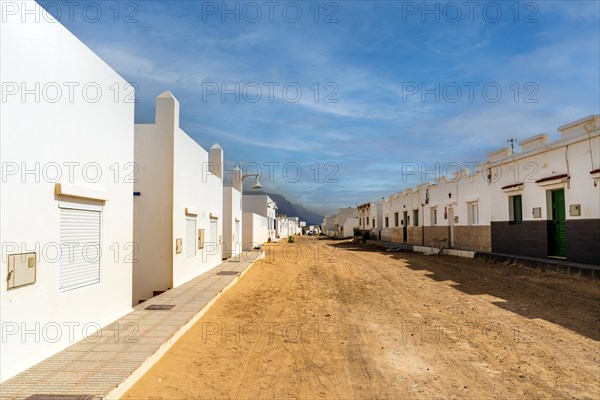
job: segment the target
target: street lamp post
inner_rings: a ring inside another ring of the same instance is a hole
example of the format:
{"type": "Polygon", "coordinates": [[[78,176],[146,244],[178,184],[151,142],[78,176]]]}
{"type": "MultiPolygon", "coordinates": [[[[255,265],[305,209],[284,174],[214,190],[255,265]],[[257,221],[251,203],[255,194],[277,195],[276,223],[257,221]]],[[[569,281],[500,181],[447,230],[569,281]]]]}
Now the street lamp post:
{"type": "Polygon", "coordinates": [[[252,186],[251,189],[261,189],[262,187],[262,186],[259,181],[259,174],[244,174],[246,175],[242,175],[242,181],[247,178],[255,178],[255,182],[252,186]]]}

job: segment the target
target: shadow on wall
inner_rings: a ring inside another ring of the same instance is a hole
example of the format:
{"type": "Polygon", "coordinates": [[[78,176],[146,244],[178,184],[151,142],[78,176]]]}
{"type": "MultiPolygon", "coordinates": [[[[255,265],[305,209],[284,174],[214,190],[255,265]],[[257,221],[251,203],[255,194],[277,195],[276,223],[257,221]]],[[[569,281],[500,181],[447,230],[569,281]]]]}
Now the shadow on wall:
{"type": "MultiPolygon", "coordinates": [[[[405,262],[407,267],[416,271],[428,271],[427,277],[439,282],[452,281],[449,285],[468,295],[490,295],[504,300],[491,303],[501,308],[529,319],[539,318],[571,330],[596,341],[600,340],[600,292],[597,281],[573,277],[555,272],[545,272],[512,264],[486,262],[482,260],[461,258],[450,256],[426,256],[420,253],[406,252],[385,252],[373,247],[344,242],[329,245],[350,251],[365,252],[378,252],[405,262]]],[[[539,331],[540,336],[545,334],[539,331]]]]}

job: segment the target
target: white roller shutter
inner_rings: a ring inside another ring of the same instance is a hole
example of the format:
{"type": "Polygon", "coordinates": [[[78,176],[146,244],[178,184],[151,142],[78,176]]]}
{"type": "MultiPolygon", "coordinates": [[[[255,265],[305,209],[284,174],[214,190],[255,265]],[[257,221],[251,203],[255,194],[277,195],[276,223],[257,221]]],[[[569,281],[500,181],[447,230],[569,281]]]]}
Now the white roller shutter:
{"type": "Polygon", "coordinates": [[[60,208],[60,240],[61,254],[58,277],[59,291],[67,291],[100,282],[101,211],[95,211],[65,208],[60,208]]]}
{"type": "Polygon", "coordinates": [[[194,257],[196,254],[197,241],[196,232],[196,219],[186,219],[186,240],[185,244],[186,250],[185,248],[187,258],[194,257]]]}
{"type": "Polygon", "coordinates": [[[214,244],[214,246],[218,246],[218,221],[214,220],[210,220],[210,242],[214,244]]]}

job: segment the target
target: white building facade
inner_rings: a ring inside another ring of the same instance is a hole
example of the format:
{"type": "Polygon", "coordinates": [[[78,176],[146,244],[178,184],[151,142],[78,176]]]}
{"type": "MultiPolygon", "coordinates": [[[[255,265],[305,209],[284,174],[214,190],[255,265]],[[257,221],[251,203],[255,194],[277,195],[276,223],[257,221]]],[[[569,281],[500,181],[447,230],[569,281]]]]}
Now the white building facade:
{"type": "MultiPolygon", "coordinates": [[[[382,202],[382,240],[421,246],[439,246],[443,240],[445,246],[460,250],[539,258],[555,258],[577,263],[600,265],[600,248],[597,244],[600,231],[600,116],[592,115],[559,127],[560,138],[550,143],[547,134],[539,134],[519,142],[520,148],[512,155],[510,149],[503,148],[490,153],[485,162],[466,170],[459,170],[451,177],[439,177],[434,184],[425,183],[390,196],[382,202]]],[[[359,206],[360,229],[369,231],[372,237],[377,228],[377,203],[367,203],[359,206]]]]}
{"type": "Polygon", "coordinates": [[[244,223],[255,224],[253,225],[244,226],[243,233],[243,248],[252,247],[257,244],[259,245],[269,240],[274,240],[276,236],[276,213],[277,205],[268,195],[262,194],[243,194],[242,199],[242,207],[244,215],[244,223]],[[257,217],[249,215],[255,213],[257,217]]]}
{"type": "Polygon", "coordinates": [[[233,175],[232,186],[223,187],[223,258],[228,258],[240,254],[242,250],[243,215],[242,206],[242,173],[240,169],[236,167],[233,171],[233,175]]]}
{"type": "Polygon", "coordinates": [[[0,78],[2,85],[0,156],[2,160],[2,179],[0,193],[0,232],[2,247],[0,298],[0,321],[3,339],[0,345],[0,381],[4,381],[98,330],[131,310],[133,239],[133,199],[134,103],[129,101],[134,95],[131,86],[102,60],[34,2],[17,3],[33,12],[22,20],[23,14],[7,15],[0,28],[0,78]],[[110,87],[118,87],[126,96],[116,102],[110,87]],[[77,82],[71,99],[68,88],[62,82],[77,82]],[[90,89],[82,92],[84,84],[90,89]]]}
{"type": "Polygon", "coordinates": [[[135,124],[135,162],[139,169],[135,185],[134,216],[134,241],[139,246],[133,270],[133,303],[137,304],[173,287],[180,285],[218,265],[222,261],[223,197],[222,168],[210,168],[215,165],[222,165],[223,153],[220,147],[214,145],[209,154],[179,127],[179,101],[169,92],[164,92],[156,98],[156,120],[154,124],[135,124]]]}

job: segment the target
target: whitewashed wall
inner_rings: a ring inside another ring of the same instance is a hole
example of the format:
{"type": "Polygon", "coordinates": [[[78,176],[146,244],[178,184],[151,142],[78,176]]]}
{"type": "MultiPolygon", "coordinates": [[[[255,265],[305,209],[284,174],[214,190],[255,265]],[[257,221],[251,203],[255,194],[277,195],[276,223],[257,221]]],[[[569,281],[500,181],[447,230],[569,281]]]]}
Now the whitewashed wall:
{"type": "Polygon", "coordinates": [[[135,158],[140,171],[136,189],[140,194],[135,200],[135,224],[134,234],[139,250],[134,268],[133,293],[133,303],[152,297],[154,291],[163,291],[182,284],[219,264],[222,260],[221,245],[223,226],[223,186],[221,178],[210,172],[208,152],[199,145],[179,127],[179,102],[168,90],[156,98],[156,124],[135,124],[135,158]],[[197,248],[197,237],[193,241],[195,248],[194,255],[189,253],[187,219],[195,220],[195,232],[204,228],[205,240],[204,249],[197,248]],[[214,241],[210,236],[210,220],[217,221],[217,236],[214,241]],[[180,237],[183,245],[181,253],[176,253],[176,241],[180,237]]]}
{"type": "Polygon", "coordinates": [[[268,239],[268,228],[267,230],[268,219],[261,215],[256,214],[252,212],[243,212],[242,222],[243,226],[243,250],[250,250],[256,246],[264,244],[268,239]]]}
{"type": "Polygon", "coordinates": [[[223,187],[223,211],[224,219],[223,236],[224,240],[223,251],[223,256],[227,258],[240,253],[242,249],[242,234],[243,230],[242,211],[242,195],[238,190],[232,187],[223,187]],[[239,227],[239,232],[236,232],[236,221],[239,227]]]}
{"type": "Polygon", "coordinates": [[[594,186],[594,180],[590,172],[600,166],[600,133],[589,135],[583,131],[574,132],[566,132],[561,138],[543,147],[515,155],[493,163],[493,181],[490,187],[491,191],[492,204],[491,221],[505,221],[509,220],[508,195],[523,194],[523,220],[534,220],[532,209],[537,206],[542,208],[542,219],[548,219],[549,214],[546,192],[552,189],[565,188],[565,202],[568,209],[568,204],[581,204],[581,216],[570,216],[567,211],[566,219],[595,218],[600,218],[600,204],[599,185],[594,186]],[[564,182],[548,186],[540,186],[535,181],[546,177],[568,173],[571,177],[568,183],[564,182]],[[523,183],[522,190],[511,192],[503,192],[502,187],[516,183],[523,183]]]}
{"type": "Polygon", "coordinates": [[[173,241],[178,238],[182,238],[184,246],[182,253],[173,253],[173,288],[180,285],[218,265],[222,260],[223,207],[223,184],[221,179],[208,171],[209,153],[205,150],[183,131],[179,129],[175,133],[174,154],[173,216],[173,241]],[[188,256],[186,249],[186,219],[196,219],[196,230],[204,228],[205,236],[205,242],[203,250],[196,247],[195,256],[188,256]],[[218,226],[216,241],[210,237],[210,221],[216,221],[218,226]],[[198,214],[194,216],[185,212],[191,208],[197,210],[198,214]]]}
{"type": "MultiPolygon", "coordinates": [[[[5,18],[0,27],[0,77],[5,89],[17,87],[18,91],[14,96],[3,90],[0,124],[0,156],[2,160],[3,174],[0,192],[0,232],[2,247],[0,298],[0,321],[5,338],[0,344],[0,382],[5,380],[55,353],[131,310],[131,263],[127,258],[132,248],[126,249],[132,242],[133,185],[128,173],[133,172],[133,138],[134,106],[127,98],[134,94],[121,77],[58,22],[48,22],[53,19],[48,15],[36,22],[33,14],[21,22],[22,13],[5,18]],[[103,204],[96,201],[54,195],[56,182],[71,183],[77,188],[104,192],[108,198],[102,207],[102,252],[99,283],[63,292],[58,291],[59,202],[103,204]],[[7,291],[7,255],[34,250],[37,254],[37,276],[34,284],[7,291]],[[69,90],[62,82],[74,82],[73,98],[69,100],[69,90]],[[121,96],[116,102],[110,87],[121,88],[121,96]],[[22,98],[22,88],[32,89],[32,93],[22,98]],[[90,92],[85,97],[81,90],[86,84],[90,92]],[[72,338],[67,323],[74,323],[72,338]],[[25,169],[40,171],[22,175],[25,169]],[[58,86],[63,93],[52,90],[58,86]],[[22,337],[25,329],[31,332],[22,337]]],[[[44,11],[36,4],[27,1],[28,10],[44,11]]]]}

